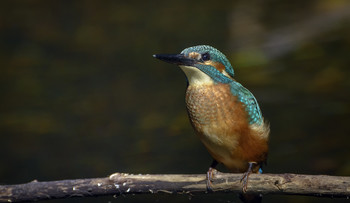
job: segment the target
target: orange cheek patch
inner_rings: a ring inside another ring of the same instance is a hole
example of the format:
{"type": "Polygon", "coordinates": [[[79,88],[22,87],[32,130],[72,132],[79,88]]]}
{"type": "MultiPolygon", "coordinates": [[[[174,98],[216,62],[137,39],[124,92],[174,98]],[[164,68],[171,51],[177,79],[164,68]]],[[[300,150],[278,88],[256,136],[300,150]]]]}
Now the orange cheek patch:
{"type": "Polygon", "coordinates": [[[204,62],[205,65],[209,65],[214,67],[219,71],[220,71],[222,74],[224,70],[225,72],[225,66],[222,64],[218,62],[208,61],[204,62]]]}

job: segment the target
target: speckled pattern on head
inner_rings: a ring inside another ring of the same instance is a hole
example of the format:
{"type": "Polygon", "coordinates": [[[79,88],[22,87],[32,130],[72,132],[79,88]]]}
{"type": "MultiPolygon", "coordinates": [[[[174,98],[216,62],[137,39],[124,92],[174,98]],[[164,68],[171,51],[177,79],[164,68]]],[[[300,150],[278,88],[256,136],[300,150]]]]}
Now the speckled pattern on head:
{"type": "Polygon", "coordinates": [[[222,63],[225,67],[225,71],[232,77],[234,76],[234,71],[231,64],[228,60],[224,54],[215,48],[208,45],[197,45],[199,46],[195,46],[184,49],[181,53],[187,55],[192,52],[196,52],[201,54],[208,53],[210,54],[212,62],[213,61],[222,63]]]}

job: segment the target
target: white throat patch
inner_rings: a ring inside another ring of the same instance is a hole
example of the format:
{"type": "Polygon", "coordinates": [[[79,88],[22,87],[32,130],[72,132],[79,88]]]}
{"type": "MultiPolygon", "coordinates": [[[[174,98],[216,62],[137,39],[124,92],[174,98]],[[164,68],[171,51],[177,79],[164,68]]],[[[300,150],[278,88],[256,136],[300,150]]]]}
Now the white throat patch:
{"type": "Polygon", "coordinates": [[[196,67],[188,66],[180,66],[180,67],[184,72],[188,80],[190,86],[191,85],[204,85],[213,84],[214,82],[209,76],[197,68],[196,67]]]}

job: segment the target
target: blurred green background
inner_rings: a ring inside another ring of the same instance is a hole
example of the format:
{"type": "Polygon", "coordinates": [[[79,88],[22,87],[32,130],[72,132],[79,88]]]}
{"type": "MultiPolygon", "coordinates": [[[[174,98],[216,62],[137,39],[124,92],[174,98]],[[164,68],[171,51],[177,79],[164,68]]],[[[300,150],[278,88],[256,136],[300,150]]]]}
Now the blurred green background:
{"type": "MultiPolygon", "coordinates": [[[[186,47],[202,44],[212,45],[226,54],[235,69],[236,79],[253,92],[259,103],[265,117],[271,124],[271,135],[269,159],[264,171],[268,173],[296,173],[350,176],[350,168],[350,2],[346,0],[279,1],[275,0],[257,1],[133,1],[16,1],[0,1],[0,84],[1,91],[0,114],[0,184],[15,184],[28,182],[36,179],[40,181],[97,177],[103,177],[115,172],[142,173],[205,173],[211,161],[211,157],[194,134],[187,117],[184,100],[186,81],[183,73],[178,67],[153,59],[152,53],[178,53],[186,47]]],[[[156,197],[152,195],[91,198],[48,201],[58,202],[238,202],[235,194],[187,196],[161,195],[156,197]]],[[[345,199],[327,199],[307,197],[267,195],[264,202],[341,202],[345,199]]]]}

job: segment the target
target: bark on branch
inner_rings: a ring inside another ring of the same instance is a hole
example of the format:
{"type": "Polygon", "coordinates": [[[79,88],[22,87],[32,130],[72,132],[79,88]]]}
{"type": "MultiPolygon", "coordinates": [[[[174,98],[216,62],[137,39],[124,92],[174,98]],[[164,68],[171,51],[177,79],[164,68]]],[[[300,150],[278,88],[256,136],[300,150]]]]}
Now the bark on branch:
{"type": "MultiPolygon", "coordinates": [[[[207,193],[206,186],[206,177],[204,174],[182,175],[165,174],[155,175],[137,175],[122,173],[115,173],[108,177],[104,178],[82,179],[43,182],[33,181],[29,183],[16,185],[0,185],[0,202],[13,202],[34,201],[75,197],[81,197],[109,195],[148,194],[160,193],[179,194],[194,194],[207,193]]],[[[296,195],[318,196],[327,197],[339,197],[348,198],[350,195],[350,177],[346,177],[319,175],[278,174],[251,174],[249,178],[248,189],[247,193],[273,194],[296,195]]],[[[238,193],[242,192],[242,186],[240,182],[242,174],[218,173],[214,176],[213,187],[213,192],[229,192],[238,193]]]]}

